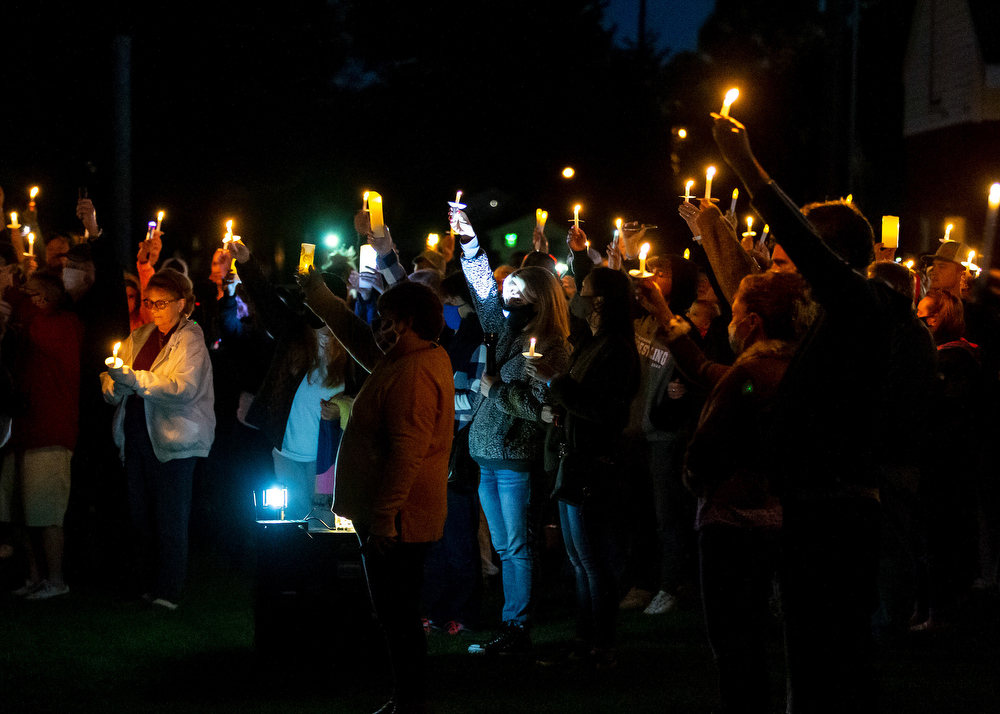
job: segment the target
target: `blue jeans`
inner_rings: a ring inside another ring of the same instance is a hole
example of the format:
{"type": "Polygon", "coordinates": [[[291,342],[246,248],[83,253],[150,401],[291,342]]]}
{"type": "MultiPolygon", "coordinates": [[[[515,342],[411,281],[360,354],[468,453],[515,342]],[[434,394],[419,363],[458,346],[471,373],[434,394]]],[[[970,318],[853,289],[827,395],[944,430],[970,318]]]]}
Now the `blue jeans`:
{"type": "Polygon", "coordinates": [[[529,550],[527,521],[530,492],[530,473],[509,470],[482,468],[479,490],[480,499],[489,527],[493,545],[501,559],[504,596],[503,621],[523,624],[527,622],[530,604],[532,577],[532,564],[529,550]]]}
{"type": "Polygon", "coordinates": [[[559,501],[559,516],[567,555],[574,569],[577,594],[577,638],[591,645],[606,649],[614,646],[619,595],[614,556],[615,551],[610,508],[603,512],[597,512],[593,506],[578,507],[559,501]]]}

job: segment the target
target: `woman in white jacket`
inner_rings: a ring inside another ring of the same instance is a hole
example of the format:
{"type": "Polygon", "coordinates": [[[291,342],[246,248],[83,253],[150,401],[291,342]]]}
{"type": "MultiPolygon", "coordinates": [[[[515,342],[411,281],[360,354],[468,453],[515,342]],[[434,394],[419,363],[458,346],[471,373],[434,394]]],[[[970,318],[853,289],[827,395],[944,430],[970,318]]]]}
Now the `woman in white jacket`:
{"type": "Polygon", "coordinates": [[[195,307],[192,282],[176,270],[164,269],[150,278],[143,303],[151,312],[153,323],[140,326],[125,340],[118,355],[124,363],[101,374],[105,400],[117,406],[113,424],[114,438],[126,467],[130,516],[136,547],[138,573],[146,601],[175,610],[186,578],[189,522],[194,468],[197,458],[208,456],[214,437],[215,422],[212,368],[200,326],[186,318],[195,307]]]}

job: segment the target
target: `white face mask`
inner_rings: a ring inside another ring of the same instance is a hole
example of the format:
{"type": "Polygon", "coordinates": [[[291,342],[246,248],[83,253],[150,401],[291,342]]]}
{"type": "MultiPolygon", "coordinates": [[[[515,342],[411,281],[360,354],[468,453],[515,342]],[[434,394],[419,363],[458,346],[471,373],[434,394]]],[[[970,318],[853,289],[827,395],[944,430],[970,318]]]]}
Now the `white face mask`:
{"type": "Polygon", "coordinates": [[[78,292],[86,287],[86,271],[80,269],[65,267],[62,272],[62,278],[64,286],[67,292],[71,293],[78,292]]]}

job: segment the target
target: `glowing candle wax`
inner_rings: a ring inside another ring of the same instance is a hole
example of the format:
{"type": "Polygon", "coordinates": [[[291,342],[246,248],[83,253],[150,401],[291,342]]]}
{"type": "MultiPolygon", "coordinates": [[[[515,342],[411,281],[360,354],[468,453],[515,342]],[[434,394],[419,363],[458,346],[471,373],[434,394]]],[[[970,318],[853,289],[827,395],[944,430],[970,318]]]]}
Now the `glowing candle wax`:
{"type": "Polygon", "coordinates": [[[541,358],[543,355],[536,351],[536,337],[531,337],[529,341],[529,350],[525,352],[522,352],[522,356],[530,360],[541,358]]]}
{"type": "Polygon", "coordinates": [[[946,225],[944,237],[942,242],[946,242],[946,241],[950,240],[950,234],[954,227],[955,224],[949,223],[946,225]]]}
{"type": "Polygon", "coordinates": [[[898,248],[899,224],[899,216],[882,216],[882,235],[881,233],[882,243],[884,248],[898,248]]]}
{"type": "Polygon", "coordinates": [[[581,209],[581,205],[577,204],[574,208],[574,227],[579,229],[579,214],[581,209]]]}
{"type": "Polygon", "coordinates": [[[432,250],[436,249],[440,239],[438,234],[432,233],[428,235],[427,241],[427,245],[428,249],[432,250]]]}
{"type": "Polygon", "coordinates": [[[159,211],[157,215],[156,228],[157,232],[161,230],[162,221],[165,215],[164,211],[159,211]]]}
{"type": "Polygon", "coordinates": [[[536,209],[536,225],[540,231],[544,231],[545,224],[547,220],[547,211],[545,211],[540,208],[536,209]]]}
{"type": "Polygon", "coordinates": [[[691,194],[690,192],[695,182],[692,180],[688,180],[685,185],[685,191],[684,198],[685,202],[690,202],[691,194]]]}
{"type": "Polygon", "coordinates": [[[20,225],[17,220],[17,213],[12,211],[11,216],[11,223],[8,227],[13,230],[20,228],[20,225]]]}
{"type": "Polygon", "coordinates": [[[121,346],[121,342],[116,342],[113,347],[113,355],[105,360],[105,364],[109,367],[116,369],[120,369],[123,365],[123,361],[117,357],[119,350],[121,346]]]}
{"type": "Polygon", "coordinates": [[[707,168],[706,177],[706,185],[705,196],[704,196],[706,200],[711,200],[711,196],[712,180],[716,172],[715,166],[711,166],[707,168]]]}
{"type": "Polygon", "coordinates": [[[378,192],[370,191],[368,200],[369,206],[371,230],[374,235],[381,238],[385,237],[385,229],[383,214],[383,201],[382,197],[378,192]]]}
{"type": "Polygon", "coordinates": [[[719,114],[723,117],[728,117],[731,106],[739,96],[739,90],[736,88],[732,88],[726,93],[723,106],[719,114]]]}
{"type": "Polygon", "coordinates": [[[30,258],[34,256],[33,244],[34,244],[35,237],[34,233],[29,233],[28,238],[29,250],[27,254],[30,258]]]}

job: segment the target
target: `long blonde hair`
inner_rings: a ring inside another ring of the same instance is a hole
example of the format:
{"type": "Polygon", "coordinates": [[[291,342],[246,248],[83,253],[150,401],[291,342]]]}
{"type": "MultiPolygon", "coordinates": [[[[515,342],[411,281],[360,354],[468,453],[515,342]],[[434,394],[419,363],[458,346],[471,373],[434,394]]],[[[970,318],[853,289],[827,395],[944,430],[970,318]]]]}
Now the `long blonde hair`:
{"type": "Polygon", "coordinates": [[[557,336],[565,342],[570,332],[569,316],[566,298],[561,285],[550,271],[534,265],[515,270],[509,277],[517,281],[523,297],[535,307],[535,317],[527,324],[522,333],[525,346],[533,335],[543,341],[550,336],[557,336]]]}

